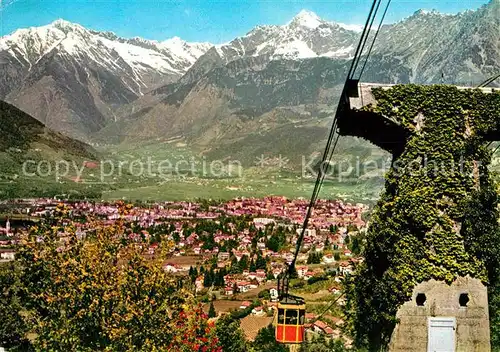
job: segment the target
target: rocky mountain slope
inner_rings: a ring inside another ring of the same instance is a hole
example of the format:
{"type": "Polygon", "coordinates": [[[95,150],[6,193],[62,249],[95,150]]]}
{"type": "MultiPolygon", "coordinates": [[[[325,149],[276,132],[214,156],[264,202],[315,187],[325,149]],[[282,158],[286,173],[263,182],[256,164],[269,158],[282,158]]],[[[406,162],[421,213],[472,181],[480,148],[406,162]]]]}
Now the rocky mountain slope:
{"type": "MultiPolygon", "coordinates": [[[[293,141],[300,141],[300,153],[313,153],[321,143],[327,131],[349,63],[359,39],[359,29],[323,20],[313,13],[304,10],[284,26],[260,26],[224,45],[188,44],[176,39],[161,43],[135,39],[129,40],[118,38],[112,34],[90,31],[80,26],[61,21],[40,29],[21,30],[0,41],[0,60],[7,69],[0,71],[3,92],[9,101],[47,123],[80,138],[109,143],[143,139],[180,140],[211,157],[220,158],[240,154],[250,160],[263,151],[278,155],[295,153],[293,141]],[[55,27],[58,34],[55,39],[48,40],[46,33],[53,32],[55,27]],[[39,38],[44,38],[46,45],[39,49],[39,38]]],[[[394,83],[442,83],[473,85],[500,71],[500,0],[492,0],[478,10],[452,15],[445,15],[432,11],[418,11],[400,22],[383,26],[363,76],[363,81],[394,83]]],[[[352,140],[343,142],[348,149],[352,140]]]]}
{"type": "Polygon", "coordinates": [[[27,160],[39,161],[44,160],[51,163],[60,160],[95,160],[97,155],[94,149],[88,145],[53,131],[45,127],[42,123],[15,107],[0,100],[0,132],[2,136],[0,143],[0,175],[12,175],[13,173],[20,172],[22,163],[27,160]]]}
{"type": "MultiPolygon", "coordinates": [[[[298,163],[299,152],[294,152],[292,141],[306,140],[311,143],[300,143],[299,153],[312,153],[324,138],[349,64],[349,56],[356,44],[359,34],[340,25],[323,21],[310,12],[302,12],[285,26],[267,26],[259,27],[228,44],[212,48],[198,60],[179,81],[157,89],[139,98],[121,110],[119,122],[104,129],[101,133],[107,141],[112,135],[122,142],[132,139],[159,137],[165,139],[179,137],[212,157],[223,158],[237,154],[250,160],[266,149],[272,155],[295,155],[298,163]]],[[[383,27],[363,77],[364,81],[392,83],[447,83],[465,85],[477,84],[500,70],[500,0],[492,0],[489,4],[478,10],[452,15],[443,15],[436,12],[418,11],[408,18],[397,23],[383,27]]],[[[344,140],[346,147],[353,140],[344,140]]]]}
{"type": "Polygon", "coordinates": [[[372,74],[386,71],[386,82],[395,83],[394,75],[404,73],[403,82],[420,83],[442,83],[475,86],[490,77],[500,72],[500,0],[492,0],[476,11],[468,11],[453,15],[448,15],[433,11],[418,11],[408,18],[393,25],[384,26],[377,40],[366,74],[362,80],[368,81],[372,78],[372,74]]]}
{"type": "Polygon", "coordinates": [[[295,60],[321,57],[346,59],[353,56],[359,37],[360,28],[323,20],[313,12],[303,10],[288,23],[283,26],[258,26],[244,36],[235,39],[229,43],[212,47],[203,55],[179,82],[183,84],[194,81],[215,67],[222,66],[228,63],[239,59],[263,56],[270,60],[295,60]]]}
{"type": "Polygon", "coordinates": [[[76,176],[80,176],[95,172],[96,161],[100,157],[93,148],[86,144],[68,137],[47,128],[42,123],[10,104],[0,101],[0,132],[2,136],[0,143],[0,199],[35,197],[45,196],[50,197],[63,194],[81,197],[99,197],[101,186],[89,184],[80,183],[76,176]],[[61,165],[58,172],[56,165],[61,165]]]}
{"type": "Polygon", "coordinates": [[[150,41],[139,38],[129,39],[118,38],[114,33],[91,31],[79,25],[62,20],[58,20],[46,26],[19,30],[0,39],[0,99],[6,99],[43,122],[48,126],[73,136],[85,139],[102,128],[109,122],[114,120],[114,109],[133,100],[154,88],[174,81],[181,77],[211,45],[203,43],[187,43],[177,38],[161,42],[150,41]]]}

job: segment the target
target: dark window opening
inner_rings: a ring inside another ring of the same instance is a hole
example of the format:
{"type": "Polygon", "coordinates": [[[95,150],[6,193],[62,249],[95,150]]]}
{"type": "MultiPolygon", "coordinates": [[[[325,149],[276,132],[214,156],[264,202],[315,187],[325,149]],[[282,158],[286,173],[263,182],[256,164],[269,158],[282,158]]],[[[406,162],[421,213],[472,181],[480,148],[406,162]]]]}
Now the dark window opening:
{"type": "Polygon", "coordinates": [[[422,293],[418,293],[420,294],[417,294],[416,300],[417,306],[424,306],[424,305],[426,301],[426,295],[422,293]]]}
{"type": "Polygon", "coordinates": [[[285,316],[284,309],[278,309],[278,324],[284,324],[285,322],[285,316]]]}
{"type": "Polygon", "coordinates": [[[467,293],[462,293],[459,298],[459,303],[461,307],[467,307],[467,305],[469,301],[469,297],[467,293]]]}
{"type": "Polygon", "coordinates": [[[285,315],[285,324],[290,325],[296,325],[298,322],[298,310],[288,310],[287,308],[285,315]]]}
{"type": "Polygon", "coordinates": [[[300,310],[299,313],[299,323],[300,325],[304,325],[305,321],[305,310],[300,310]]]}

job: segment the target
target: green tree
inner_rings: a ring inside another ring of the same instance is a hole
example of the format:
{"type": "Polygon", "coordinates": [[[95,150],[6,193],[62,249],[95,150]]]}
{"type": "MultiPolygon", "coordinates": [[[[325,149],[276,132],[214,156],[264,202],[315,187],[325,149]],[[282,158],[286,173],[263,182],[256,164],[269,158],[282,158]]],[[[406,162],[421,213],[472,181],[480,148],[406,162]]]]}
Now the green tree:
{"type": "Polygon", "coordinates": [[[196,280],[198,276],[198,271],[196,267],[190,267],[189,273],[189,277],[190,277],[192,283],[194,283],[196,280]]]}
{"type": "Polygon", "coordinates": [[[359,255],[361,252],[362,248],[360,240],[357,235],[352,238],[352,242],[350,248],[352,252],[356,255],[359,255]]]}
{"type": "Polygon", "coordinates": [[[357,232],[358,230],[357,226],[353,224],[349,224],[347,227],[347,229],[348,233],[353,232],[357,232]]]}
{"type": "Polygon", "coordinates": [[[180,237],[179,233],[178,232],[174,232],[172,236],[176,244],[178,244],[179,243],[181,238],[180,237]]]}
{"type": "Polygon", "coordinates": [[[356,350],[347,349],[341,339],[331,340],[326,340],[324,335],[320,335],[318,336],[314,336],[312,340],[305,341],[300,347],[300,352],[346,352],[350,351],[354,352],[356,350]]]}
{"type": "Polygon", "coordinates": [[[0,345],[13,351],[17,350],[22,351],[27,351],[31,349],[31,345],[26,336],[28,331],[28,327],[22,315],[23,309],[21,302],[22,297],[21,292],[22,288],[20,282],[21,268],[15,260],[14,262],[0,263],[0,317],[1,321],[0,326],[0,345]]]}
{"type": "Polygon", "coordinates": [[[243,272],[243,270],[248,270],[249,264],[248,260],[248,256],[244,255],[243,255],[240,260],[239,262],[239,266],[243,272]]]}
{"type": "Polygon", "coordinates": [[[251,272],[255,272],[257,268],[256,267],[254,260],[253,259],[250,261],[249,270],[251,272]]]}
{"type": "Polygon", "coordinates": [[[288,348],[284,345],[277,343],[275,337],[275,331],[273,326],[269,324],[269,326],[260,330],[259,331],[252,345],[255,352],[288,352],[288,348]]]}
{"type": "Polygon", "coordinates": [[[211,302],[210,305],[208,313],[208,317],[211,318],[213,318],[217,316],[213,302],[211,302]]]}
{"type": "Polygon", "coordinates": [[[320,264],[323,256],[323,254],[314,250],[308,254],[307,264],[320,264]]]}
{"type": "Polygon", "coordinates": [[[234,319],[229,315],[222,315],[218,320],[216,324],[216,333],[218,340],[218,346],[221,347],[223,352],[244,352],[248,351],[248,347],[244,337],[243,331],[240,327],[239,321],[234,319]]]}
{"type": "Polygon", "coordinates": [[[280,251],[285,244],[286,242],[286,238],[284,234],[285,233],[278,233],[271,235],[271,236],[267,242],[267,248],[275,252],[276,252],[280,251]]]}
{"type": "Polygon", "coordinates": [[[270,300],[270,294],[269,290],[263,290],[259,292],[258,297],[259,298],[265,299],[266,300],[270,300]]]}
{"type": "Polygon", "coordinates": [[[260,251],[259,251],[257,255],[257,258],[255,264],[256,269],[266,269],[267,265],[267,263],[265,259],[263,257],[260,251]]]}
{"type": "MultiPolygon", "coordinates": [[[[75,227],[64,219],[65,209],[61,207],[56,210],[57,217],[33,227],[22,239],[16,256],[22,270],[20,278],[23,294],[23,310],[29,323],[29,331],[34,337],[33,345],[37,351],[93,351],[97,350],[112,351],[193,351],[197,345],[212,349],[216,341],[201,307],[195,304],[194,297],[179,278],[172,276],[163,270],[162,264],[170,247],[160,247],[158,258],[150,260],[145,259],[146,246],[139,247],[136,243],[125,240],[124,228],[121,222],[111,227],[102,227],[91,218],[87,219],[96,232],[82,241],[75,236],[75,227]],[[66,233],[65,241],[61,240],[60,233],[66,233]]],[[[127,207],[119,204],[121,214],[126,214],[127,207]]]]}
{"type": "Polygon", "coordinates": [[[213,285],[214,279],[214,273],[213,269],[210,269],[205,272],[203,284],[205,288],[210,287],[213,285]]]}

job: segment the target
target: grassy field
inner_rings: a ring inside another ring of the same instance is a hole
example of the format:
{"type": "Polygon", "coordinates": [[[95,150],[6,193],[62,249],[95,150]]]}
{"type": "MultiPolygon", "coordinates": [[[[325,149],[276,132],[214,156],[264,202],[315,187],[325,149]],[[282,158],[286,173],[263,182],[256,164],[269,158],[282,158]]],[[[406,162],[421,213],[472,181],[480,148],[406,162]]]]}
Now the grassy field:
{"type": "MultiPolygon", "coordinates": [[[[315,179],[311,177],[304,177],[300,171],[266,165],[244,166],[230,159],[220,160],[214,163],[203,156],[197,154],[180,142],[174,140],[170,142],[158,141],[125,146],[121,145],[102,148],[100,152],[115,163],[123,163],[125,172],[105,179],[110,182],[110,186],[104,190],[102,197],[105,200],[115,200],[119,199],[130,200],[193,200],[199,198],[226,200],[241,197],[285,196],[290,198],[311,197],[315,179]],[[141,176],[137,176],[136,169],[128,167],[135,162],[136,166],[142,163],[144,171],[141,176]]],[[[320,197],[368,203],[373,203],[378,197],[382,188],[380,178],[373,182],[369,180],[350,180],[340,183],[338,179],[325,182],[320,197]]]]}
{"type": "MultiPolygon", "coordinates": [[[[151,185],[142,186],[136,184],[113,190],[103,192],[103,200],[115,200],[119,199],[130,200],[194,200],[198,198],[227,200],[242,197],[285,196],[289,198],[310,198],[315,183],[311,180],[298,180],[267,178],[263,177],[258,179],[243,178],[225,179],[205,179],[192,177],[192,178],[167,180],[151,185]]],[[[320,196],[321,198],[336,199],[342,199],[349,201],[368,203],[372,203],[376,200],[381,189],[379,187],[367,188],[362,184],[338,183],[327,183],[323,186],[320,196]]]]}
{"type": "MultiPolygon", "coordinates": [[[[231,159],[212,161],[196,153],[178,140],[168,141],[154,141],[146,143],[97,147],[99,158],[93,167],[83,167],[83,159],[58,169],[59,165],[50,165],[52,172],[44,177],[23,176],[17,169],[0,177],[0,198],[4,199],[26,197],[51,197],[55,196],[104,200],[115,200],[122,199],[132,201],[138,200],[161,201],[195,200],[200,198],[222,200],[245,197],[284,196],[291,198],[310,198],[316,177],[302,175],[302,171],[275,165],[280,160],[272,160],[271,164],[247,166],[239,164],[231,159]]],[[[380,178],[376,177],[366,180],[352,178],[341,182],[337,179],[326,181],[320,194],[320,198],[340,199],[371,204],[378,198],[383,184],[380,178]]],[[[4,171],[8,170],[9,158],[0,159],[4,171]]],[[[38,170],[28,170],[33,173],[38,170]]]]}

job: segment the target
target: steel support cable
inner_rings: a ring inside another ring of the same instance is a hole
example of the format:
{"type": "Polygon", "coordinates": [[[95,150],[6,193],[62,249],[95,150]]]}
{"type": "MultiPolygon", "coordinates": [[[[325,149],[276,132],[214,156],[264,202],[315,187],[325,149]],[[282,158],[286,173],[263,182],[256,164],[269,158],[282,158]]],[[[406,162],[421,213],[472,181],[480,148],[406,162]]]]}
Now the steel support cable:
{"type": "MultiPolygon", "coordinates": [[[[331,147],[337,128],[337,124],[338,118],[341,112],[344,112],[344,109],[348,102],[347,91],[347,86],[355,71],[366,42],[377,12],[380,5],[381,0],[374,0],[359,43],[349,71],[344,86],[339,102],[331,129],[328,138],[327,143],[320,166],[322,168],[327,160],[331,160],[334,151],[338,141],[339,137],[338,135],[332,150],[331,147]]],[[[283,280],[287,280],[287,276],[289,277],[293,271],[305,234],[310,218],[325,176],[325,172],[319,172],[315,184],[306,215],[304,219],[302,230],[297,241],[295,253],[293,259],[284,275],[283,280]]],[[[288,285],[283,282],[283,288],[288,290],[288,285]]]]}
{"type": "Polygon", "coordinates": [[[326,175],[326,170],[323,169],[326,165],[330,163],[335,149],[336,149],[340,135],[338,133],[332,148],[330,143],[334,140],[336,129],[337,131],[338,118],[336,114],[332,126],[329,140],[329,144],[325,149],[315,185],[310,202],[308,208],[301,233],[297,241],[294,257],[291,263],[290,263],[288,272],[290,275],[292,270],[295,265],[304,238],[305,232],[307,228],[312,211],[316,202],[326,175]]]}
{"type": "Polygon", "coordinates": [[[316,202],[326,175],[326,171],[327,171],[340,137],[341,136],[337,133],[334,139],[337,128],[339,111],[343,111],[343,105],[341,101],[334,119],[331,130],[331,140],[329,137],[329,144],[325,150],[322,160],[313,192],[308,208],[301,232],[296,244],[296,248],[293,259],[288,268],[288,275],[291,275],[301,248],[302,244],[314,206],[316,202]],[[333,141],[333,148],[331,145],[333,141]]]}
{"type": "Polygon", "coordinates": [[[352,79],[354,76],[360,61],[367,41],[375,18],[379,8],[381,0],[374,0],[363,31],[359,42],[358,47],[353,60],[353,64],[348,74],[348,79],[352,79]]]}
{"type": "Polygon", "coordinates": [[[481,88],[485,87],[497,79],[500,78],[500,74],[493,76],[489,78],[480,84],[477,88],[481,88]]]}
{"type": "Polygon", "coordinates": [[[386,6],[382,17],[376,32],[375,34],[369,50],[366,57],[364,64],[359,75],[360,80],[362,76],[366,67],[368,60],[372,52],[375,43],[380,31],[383,24],[392,0],[388,0],[388,2],[386,6]]]}
{"type": "Polygon", "coordinates": [[[369,35],[369,30],[367,34],[367,29],[369,28],[369,24],[376,6],[378,0],[374,0],[372,5],[364,28],[359,42],[349,71],[347,77],[349,79],[351,79],[353,74],[353,69],[355,65],[356,60],[358,60],[362,53],[361,46],[362,48],[362,43],[366,35],[369,35]]]}
{"type": "Polygon", "coordinates": [[[326,154],[330,147],[333,139],[334,134],[336,130],[336,125],[337,119],[339,115],[339,109],[343,107],[343,103],[348,103],[348,101],[345,101],[347,96],[346,91],[348,81],[353,78],[354,75],[364,50],[364,47],[369,36],[370,31],[379,8],[381,0],[374,0],[371,7],[368,17],[359,42],[349,70],[347,76],[336,113],[334,120],[334,123],[330,132],[328,141],[325,150],[323,157],[323,163],[326,159],[326,154]]]}
{"type": "Polygon", "coordinates": [[[362,55],[366,46],[367,41],[370,36],[371,30],[379,9],[382,0],[374,0],[376,1],[376,5],[374,13],[369,22],[369,26],[366,34],[362,40],[362,44],[358,59],[356,63],[350,78],[352,79],[354,76],[358,67],[360,60],[361,62],[362,55]]]}
{"type": "Polygon", "coordinates": [[[327,308],[317,317],[311,322],[311,326],[312,325],[322,318],[341,298],[346,294],[344,293],[341,294],[341,295],[331,302],[331,304],[327,306],[327,308]]]}
{"type": "MultiPolygon", "coordinates": [[[[317,201],[321,188],[321,187],[324,182],[330,163],[339,140],[340,136],[341,135],[337,134],[333,146],[328,154],[328,158],[320,164],[320,169],[318,175],[320,177],[320,181],[317,188],[316,186],[314,190],[313,195],[314,201],[312,202],[313,206],[309,205],[306,217],[309,220],[313,210],[314,206],[317,201]]],[[[302,228],[301,235],[297,241],[295,254],[293,259],[289,266],[288,272],[289,276],[292,272],[296,262],[298,255],[300,251],[306,230],[308,225],[308,221],[306,225],[302,228]]]]}
{"type": "MultiPolygon", "coordinates": [[[[332,147],[328,149],[327,156],[320,164],[320,169],[318,173],[319,183],[314,187],[313,194],[311,198],[311,202],[309,205],[306,217],[309,220],[312,214],[312,212],[317,201],[322,186],[327,174],[328,168],[332,159],[333,154],[337,146],[340,136],[337,132],[335,140],[332,147]]],[[[295,251],[294,259],[290,265],[292,267],[294,266],[301,248],[302,242],[304,240],[304,236],[302,236],[302,231],[305,234],[309,221],[307,221],[306,226],[302,228],[301,235],[297,241],[297,245],[295,251]]],[[[336,131],[337,127],[337,123],[335,123],[332,129],[336,131]]]]}

